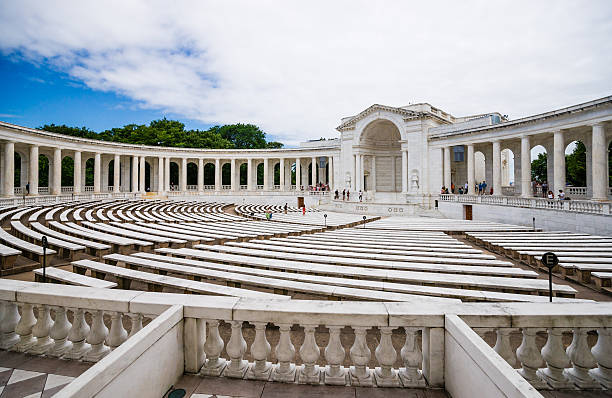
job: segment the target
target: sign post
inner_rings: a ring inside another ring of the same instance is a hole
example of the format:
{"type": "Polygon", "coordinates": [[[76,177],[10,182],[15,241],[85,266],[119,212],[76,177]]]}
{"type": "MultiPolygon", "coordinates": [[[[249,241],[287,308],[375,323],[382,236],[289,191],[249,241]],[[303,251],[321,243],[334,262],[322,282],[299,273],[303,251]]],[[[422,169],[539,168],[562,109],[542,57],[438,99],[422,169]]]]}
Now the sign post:
{"type": "Polygon", "coordinates": [[[542,259],[541,260],[544,265],[548,268],[549,278],[549,297],[551,303],[552,301],[553,294],[552,291],[552,270],[559,262],[558,258],[554,253],[550,252],[547,252],[542,255],[542,259]]]}
{"type": "Polygon", "coordinates": [[[325,226],[326,228],[326,222],[327,214],[324,214],[325,226]]]}
{"type": "Polygon", "coordinates": [[[43,283],[46,283],[46,250],[48,246],[48,241],[46,236],[42,236],[43,257],[43,283]]]}
{"type": "Polygon", "coordinates": [[[363,222],[364,220],[363,224],[363,228],[365,229],[366,223],[365,224],[366,218],[365,214],[363,217],[363,222]]]}

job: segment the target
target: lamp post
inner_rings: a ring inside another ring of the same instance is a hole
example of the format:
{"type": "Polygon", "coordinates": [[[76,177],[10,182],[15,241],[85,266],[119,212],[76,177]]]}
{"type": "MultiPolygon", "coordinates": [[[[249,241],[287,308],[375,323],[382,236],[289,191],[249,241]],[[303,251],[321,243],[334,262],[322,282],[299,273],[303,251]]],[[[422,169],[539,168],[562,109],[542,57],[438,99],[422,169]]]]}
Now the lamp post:
{"type": "Polygon", "coordinates": [[[541,262],[548,268],[549,280],[549,301],[552,302],[552,295],[553,297],[552,288],[552,270],[559,262],[558,258],[553,252],[547,252],[542,255],[541,262]]]}
{"type": "Polygon", "coordinates": [[[325,228],[326,226],[326,222],[327,214],[324,214],[325,228]]]}
{"type": "Polygon", "coordinates": [[[48,240],[46,236],[42,236],[42,240],[43,254],[43,283],[46,283],[46,252],[48,245],[48,240]]]}
{"type": "Polygon", "coordinates": [[[365,223],[366,219],[366,217],[364,214],[363,219],[363,229],[365,229],[365,227],[366,221],[365,223]]]}

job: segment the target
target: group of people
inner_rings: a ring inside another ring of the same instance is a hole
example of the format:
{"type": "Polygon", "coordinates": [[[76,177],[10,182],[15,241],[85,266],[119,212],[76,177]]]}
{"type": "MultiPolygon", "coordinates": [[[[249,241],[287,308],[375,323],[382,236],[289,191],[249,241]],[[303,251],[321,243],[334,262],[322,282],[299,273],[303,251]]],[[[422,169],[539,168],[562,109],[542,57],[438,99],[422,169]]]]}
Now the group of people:
{"type": "MultiPolygon", "coordinates": [[[[460,186],[457,190],[454,183],[451,183],[450,189],[449,187],[442,186],[441,190],[441,194],[454,194],[456,193],[461,195],[464,194],[468,194],[468,188],[469,186],[467,181],[464,186],[460,186]]],[[[487,195],[487,183],[483,180],[483,181],[475,184],[475,190],[476,194],[481,195],[487,195]]],[[[491,187],[488,193],[489,195],[493,195],[493,187],[491,187]]]]}
{"type": "MultiPolygon", "coordinates": [[[[346,189],[343,189],[342,194],[342,198],[343,202],[345,200],[350,201],[350,190],[346,189]]],[[[340,194],[340,193],[337,188],[334,193],[334,199],[338,201],[340,194]]],[[[362,202],[363,196],[363,192],[360,190],[358,194],[359,201],[362,202]]]]}
{"type": "Polygon", "coordinates": [[[309,190],[314,191],[329,191],[330,189],[328,184],[320,183],[318,183],[314,186],[309,186],[309,190]]]}

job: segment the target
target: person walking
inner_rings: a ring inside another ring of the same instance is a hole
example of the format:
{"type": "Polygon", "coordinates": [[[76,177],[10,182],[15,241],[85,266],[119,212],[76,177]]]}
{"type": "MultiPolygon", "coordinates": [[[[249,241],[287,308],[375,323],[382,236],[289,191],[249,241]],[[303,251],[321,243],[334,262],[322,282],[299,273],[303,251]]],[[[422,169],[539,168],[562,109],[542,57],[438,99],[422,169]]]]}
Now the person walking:
{"type": "Polygon", "coordinates": [[[362,192],[360,189],[359,194],[359,201],[362,202],[362,192]]]}
{"type": "Polygon", "coordinates": [[[336,188],[335,193],[334,199],[336,199],[336,201],[339,197],[339,192],[336,188]]]}
{"type": "Polygon", "coordinates": [[[305,215],[306,209],[306,207],[304,206],[302,206],[302,214],[305,215]]]}
{"type": "Polygon", "coordinates": [[[486,181],[483,180],[482,185],[482,194],[485,195],[486,195],[486,188],[487,186],[486,181]]]}
{"type": "Polygon", "coordinates": [[[559,190],[558,197],[559,200],[565,200],[565,194],[563,190],[559,190]]]}
{"type": "Polygon", "coordinates": [[[284,214],[287,214],[288,210],[288,206],[287,203],[285,203],[284,208],[284,214]]]}
{"type": "Polygon", "coordinates": [[[343,197],[342,201],[343,200],[344,202],[346,195],[346,189],[343,189],[342,193],[343,197]]]}
{"type": "Polygon", "coordinates": [[[347,201],[350,201],[350,192],[351,191],[347,190],[347,201]]]}

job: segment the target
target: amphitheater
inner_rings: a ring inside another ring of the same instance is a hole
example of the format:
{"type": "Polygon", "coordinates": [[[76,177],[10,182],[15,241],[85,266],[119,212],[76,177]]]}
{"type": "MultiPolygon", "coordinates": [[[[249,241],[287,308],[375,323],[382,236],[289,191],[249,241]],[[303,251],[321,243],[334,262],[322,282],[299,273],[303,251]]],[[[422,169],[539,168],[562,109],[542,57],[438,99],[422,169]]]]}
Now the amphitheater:
{"type": "Polygon", "coordinates": [[[206,150],[146,147],[81,139],[0,123],[2,193],[0,208],[0,397],[324,397],[532,397],[609,396],[612,385],[612,230],[607,150],[612,140],[612,96],[510,122],[496,113],[457,118],[425,103],[399,108],[376,105],[341,121],[339,140],[309,141],[298,148],[271,150],[206,150]],[[530,185],[529,151],[535,143],[551,147],[549,179],[556,190],[565,188],[572,201],[537,199],[530,185]],[[587,147],[587,187],[565,187],[565,146],[578,139],[587,147]],[[62,187],[61,163],[66,156],[75,161],[73,185],[62,187]],[[484,173],[493,187],[493,195],[477,195],[474,189],[477,173],[484,173]],[[39,186],[39,157],[49,157],[49,186],[39,186]],[[541,258],[549,250],[558,256],[551,280],[541,258]],[[440,194],[439,186],[470,185],[468,194],[440,194]],[[515,149],[515,170],[509,170],[505,151],[515,149]],[[87,163],[93,163],[93,185],[86,185],[87,163]],[[485,153],[483,168],[476,165],[475,151],[485,153]],[[333,191],[351,191],[350,199],[336,198],[333,191]],[[509,174],[521,183],[506,186],[509,174]]]}

